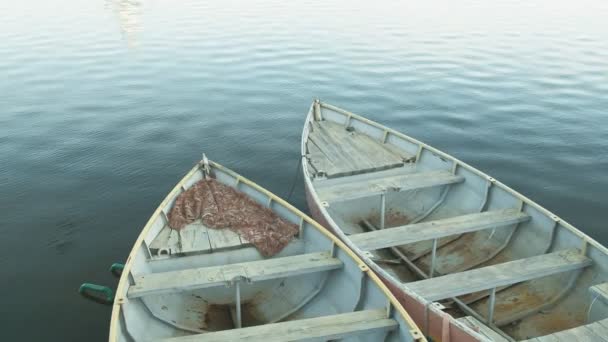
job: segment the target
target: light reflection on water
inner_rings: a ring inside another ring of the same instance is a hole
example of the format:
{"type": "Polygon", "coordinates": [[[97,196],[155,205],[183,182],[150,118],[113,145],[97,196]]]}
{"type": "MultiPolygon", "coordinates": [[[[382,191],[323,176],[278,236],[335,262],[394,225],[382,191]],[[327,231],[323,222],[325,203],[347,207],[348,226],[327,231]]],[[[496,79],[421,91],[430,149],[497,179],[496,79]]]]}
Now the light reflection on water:
{"type": "Polygon", "coordinates": [[[137,35],[141,30],[142,23],[141,22],[141,7],[142,5],[140,1],[132,0],[106,0],[106,7],[115,13],[119,24],[121,33],[123,38],[131,48],[137,44],[137,35]]]}

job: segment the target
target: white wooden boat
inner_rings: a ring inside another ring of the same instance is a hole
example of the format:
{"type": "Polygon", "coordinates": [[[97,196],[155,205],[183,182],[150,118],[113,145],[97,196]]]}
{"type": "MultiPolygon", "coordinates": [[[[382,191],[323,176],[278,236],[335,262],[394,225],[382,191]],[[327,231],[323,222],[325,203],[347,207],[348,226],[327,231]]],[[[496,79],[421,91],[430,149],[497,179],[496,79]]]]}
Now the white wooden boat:
{"type": "Polygon", "coordinates": [[[465,341],[482,340],[510,341],[531,339],[535,341],[608,341],[608,262],[607,249],[557,216],[493,178],[449,155],[405,135],[332,105],[315,101],[311,107],[304,127],[301,144],[307,199],[313,218],[329,228],[370,265],[387,283],[425,333],[437,340],[465,341]]]}
{"type": "Polygon", "coordinates": [[[140,341],[157,340],[186,341],[322,341],[340,339],[346,341],[424,341],[424,337],[397,300],[374,273],[338,239],[313,220],[278,197],[234,172],[205,159],[199,163],[175,186],[145,225],[128,258],[116,292],[110,326],[109,341],[140,341]],[[206,228],[197,220],[178,232],[168,228],[168,214],[179,195],[201,180],[205,175],[236,189],[278,215],[282,219],[295,224],[297,234],[280,253],[265,259],[256,249],[232,231],[206,228]]]}

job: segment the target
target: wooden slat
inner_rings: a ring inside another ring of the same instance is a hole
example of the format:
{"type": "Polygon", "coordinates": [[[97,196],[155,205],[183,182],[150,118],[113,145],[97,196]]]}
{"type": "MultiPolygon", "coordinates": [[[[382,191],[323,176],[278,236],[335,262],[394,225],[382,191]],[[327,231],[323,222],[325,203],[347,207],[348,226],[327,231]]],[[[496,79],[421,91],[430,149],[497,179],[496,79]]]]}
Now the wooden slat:
{"type": "Polygon", "coordinates": [[[592,260],[580,254],[579,250],[563,250],[561,251],[527,258],[467,271],[414,282],[406,284],[410,289],[428,300],[434,301],[498,287],[568,271],[579,269],[591,265],[592,260]]]}
{"type": "Polygon", "coordinates": [[[394,167],[403,165],[405,158],[402,153],[396,153],[396,149],[391,149],[377,139],[372,138],[366,134],[357,131],[348,132],[344,126],[329,122],[322,122],[320,132],[325,132],[334,143],[340,144],[345,153],[357,163],[357,168],[362,170],[369,169],[390,167],[394,167]]]}
{"type": "Polygon", "coordinates": [[[320,126],[317,124],[314,131],[310,134],[309,138],[323,153],[333,164],[341,166],[340,172],[343,172],[356,169],[356,165],[352,161],[344,152],[340,147],[341,144],[337,144],[327,137],[327,136],[324,132],[320,131],[320,126]]]}
{"type": "Polygon", "coordinates": [[[608,283],[602,283],[590,287],[590,291],[593,297],[598,296],[600,296],[599,299],[607,303],[608,299],[608,283]]]}
{"type": "Polygon", "coordinates": [[[608,319],[604,319],[604,320],[585,325],[583,325],[573,328],[561,331],[556,333],[522,341],[523,342],[569,342],[573,341],[582,342],[608,342],[608,319]]]}
{"type": "Polygon", "coordinates": [[[427,240],[493,228],[504,227],[528,220],[530,219],[528,215],[515,209],[500,210],[471,214],[450,218],[384,229],[375,231],[351,235],[350,238],[353,243],[363,250],[372,250],[402,245],[427,240]]]}
{"type": "Polygon", "coordinates": [[[478,332],[482,335],[488,337],[491,341],[498,342],[508,342],[508,340],[484,324],[479,321],[475,318],[471,316],[466,316],[456,319],[460,322],[478,332]]]}
{"type": "Polygon", "coordinates": [[[327,141],[335,146],[341,153],[341,157],[348,159],[353,166],[353,170],[360,170],[371,169],[377,166],[377,164],[382,162],[375,160],[376,156],[370,155],[367,150],[370,147],[378,143],[368,144],[361,142],[352,135],[346,131],[344,127],[339,125],[332,125],[331,123],[325,122],[319,126],[318,133],[323,134],[327,141]]]}
{"type": "Polygon", "coordinates": [[[313,167],[317,172],[321,171],[327,174],[334,174],[340,172],[340,167],[333,164],[333,162],[327,158],[324,153],[320,150],[314,142],[310,141],[307,145],[308,150],[311,163],[313,167]]]}
{"type": "Polygon", "coordinates": [[[269,342],[314,340],[323,341],[341,339],[356,335],[375,332],[388,332],[397,328],[399,322],[386,317],[386,309],[377,309],[305,319],[276,323],[244,328],[173,338],[165,340],[178,342],[187,341],[209,342],[222,341],[230,341],[269,342]]]}
{"type": "Polygon", "coordinates": [[[157,236],[154,239],[149,246],[150,249],[155,250],[166,249],[170,250],[175,251],[179,250],[179,233],[175,230],[172,229],[168,226],[164,226],[161,230],[157,236]]]}
{"type": "Polygon", "coordinates": [[[343,264],[339,259],[332,257],[329,252],[320,252],[293,256],[219,266],[149,274],[136,276],[134,283],[128,290],[128,296],[132,298],[155,294],[170,293],[224,285],[238,276],[246,277],[250,282],[280,278],[316,272],[326,271],[341,268],[343,264]]]}
{"type": "Polygon", "coordinates": [[[568,342],[572,341],[583,342],[603,342],[605,341],[602,337],[597,335],[590,329],[585,325],[570,329],[568,329],[548,336],[552,337],[561,342],[568,342]]]}
{"type": "Polygon", "coordinates": [[[203,225],[199,224],[190,224],[180,231],[179,230],[180,240],[180,253],[189,253],[211,251],[211,246],[209,241],[208,232],[208,228],[203,225]]]}
{"type": "Polygon", "coordinates": [[[405,160],[412,157],[403,150],[384,144],[380,141],[358,131],[350,132],[342,125],[327,121],[313,122],[313,130],[309,136],[307,144],[311,159],[311,163],[315,169],[324,171],[328,178],[362,173],[403,166],[405,160]]]}
{"type": "Polygon", "coordinates": [[[381,145],[383,149],[385,149],[399,156],[404,161],[411,161],[415,159],[415,155],[411,154],[396,146],[389,143],[385,143],[381,145]]]}
{"type": "Polygon", "coordinates": [[[317,187],[317,191],[321,200],[327,201],[348,200],[376,195],[388,191],[404,191],[450,184],[456,183],[464,181],[464,177],[452,174],[447,171],[433,171],[429,172],[413,173],[374,179],[370,179],[317,187]]]}
{"type": "Polygon", "coordinates": [[[228,229],[215,229],[209,228],[207,231],[208,236],[211,247],[213,250],[217,250],[240,246],[245,244],[247,244],[243,242],[238,234],[228,229]]]}
{"type": "Polygon", "coordinates": [[[602,337],[602,342],[604,342],[608,341],[608,319],[603,319],[605,320],[598,321],[587,325],[586,327],[598,336],[602,337]]]}

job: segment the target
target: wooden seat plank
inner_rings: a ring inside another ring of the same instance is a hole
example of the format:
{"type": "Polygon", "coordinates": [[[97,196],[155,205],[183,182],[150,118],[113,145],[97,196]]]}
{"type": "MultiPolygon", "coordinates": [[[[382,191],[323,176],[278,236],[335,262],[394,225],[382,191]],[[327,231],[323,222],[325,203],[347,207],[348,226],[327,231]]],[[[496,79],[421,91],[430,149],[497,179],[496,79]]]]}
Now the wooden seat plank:
{"type": "Polygon", "coordinates": [[[364,133],[355,131],[349,132],[344,126],[329,122],[323,122],[321,125],[321,131],[325,133],[332,141],[340,146],[357,165],[358,169],[365,170],[382,169],[388,167],[393,167],[402,166],[404,162],[404,157],[394,149],[387,148],[386,145],[364,133]]]}
{"type": "Polygon", "coordinates": [[[319,148],[311,139],[307,145],[310,161],[311,164],[317,172],[322,172],[326,174],[335,174],[341,172],[341,169],[339,165],[335,165],[319,148]]]}
{"type": "Polygon", "coordinates": [[[246,245],[249,243],[247,241],[243,241],[238,234],[228,229],[217,229],[209,228],[207,230],[208,238],[210,243],[211,249],[216,250],[238,247],[242,245],[246,245]]]}
{"type": "Polygon", "coordinates": [[[190,224],[183,229],[179,231],[180,239],[180,253],[189,253],[210,251],[212,248],[209,239],[208,232],[208,228],[201,224],[190,224]]]}
{"type": "Polygon", "coordinates": [[[310,134],[309,138],[323,153],[334,165],[341,165],[341,172],[343,172],[356,169],[356,165],[354,163],[340,148],[341,144],[333,142],[320,128],[317,122],[315,129],[310,134]]]}
{"type": "Polygon", "coordinates": [[[512,284],[559,273],[579,269],[591,265],[592,260],[580,254],[579,250],[565,250],[480,268],[419,281],[408,283],[407,287],[428,300],[434,301],[498,287],[512,284]]]}
{"type": "Polygon", "coordinates": [[[424,188],[451,184],[464,181],[464,177],[458,175],[454,175],[447,171],[432,171],[428,172],[411,173],[400,175],[394,175],[386,177],[340,183],[332,185],[322,186],[317,186],[317,191],[322,201],[339,201],[355,199],[377,195],[389,191],[404,191],[424,188]]]}
{"type": "Polygon", "coordinates": [[[324,135],[328,142],[334,145],[341,152],[343,157],[347,158],[352,164],[354,166],[353,171],[365,169],[371,169],[377,166],[376,156],[366,153],[365,146],[366,145],[358,146],[357,141],[353,135],[346,131],[344,127],[339,125],[328,123],[319,124],[318,132],[324,135]]]}
{"type": "Polygon", "coordinates": [[[510,226],[530,219],[528,215],[515,209],[505,209],[465,215],[444,219],[389,228],[349,236],[352,242],[363,250],[372,250],[402,245],[427,240],[435,239],[457,234],[460,234],[494,228],[510,226]]]}
{"type": "Polygon", "coordinates": [[[552,334],[526,340],[521,342],[568,342],[572,341],[583,342],[608,342],[608,319],[603,320],[569,329],[557,332],[552,334]]]}
{"type": "Polygon", "coordinates": [[[342,125],[327,121],[313,122],[313,129],[309,136],[307,144],[311,159],[311,164],[322,169],[328,178],[368,172],[403,166],[405,160],[413,157],[396,148],[388,146],[364,133],[349,131],[342,125]],[[317,149],[322,153],[317,153],[317,149]]]}
{"type": "Polygon", "coordinates": [[[227,330],[167,339],[166,341],[180,342],[187,341],[209,342],[214,341],[245,341],[256,342],[260,341],[267,342],[315,340],[324,341],[342,339],[350,336],[375,332],[388,332],[398,327],[398,322],[393,319],[387,318],[386,309],[376,309],[355,312],[276,323],[238,329],[227,330]]]}
{"type": "Polygon", "coordinates": [[[598,321],[587,325],[585,326],[595,334],[603,339],[603,341],[601,342],[608,342],[608,319],[604,319],[600,321],[598,321]]]}
{"type": "Polygon", "coordinates": [[[149,274],[135,276],[134,283],[128,290],[128,298],[134,298],[148,295],[178,292],[224,285],[238,276],[246,277],[250,282],[294,276],[316,272],[327,271],[340,268],[344,265],[339,259],[332,257],[329,252],[319,252],[279,258],[274,258],[226,265],[149,274]]]}
{"type": "Polygon", "coordinates": [[[456,319],[460,322],[476,331],[480,334],[495,342],[508,342],[508,340],[490,328],[486,325],[475,318],[471,316],[466,316],[456,319]]]}
{"type": "Polygon", "coordinates": [[[179,234],[177,230],[172,229],[167,225],[165,225],[151,243],[150,242],[149,248],[156,251],[163,249],[177,252],[179,249],[179,234]]]}

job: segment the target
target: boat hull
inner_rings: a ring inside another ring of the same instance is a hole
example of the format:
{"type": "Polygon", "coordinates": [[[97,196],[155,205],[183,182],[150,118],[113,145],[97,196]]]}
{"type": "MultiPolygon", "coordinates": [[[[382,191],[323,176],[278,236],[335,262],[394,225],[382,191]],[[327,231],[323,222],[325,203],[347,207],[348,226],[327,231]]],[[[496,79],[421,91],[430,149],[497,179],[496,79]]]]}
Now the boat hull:
{"type": "Polygon", "coordinates": [[[436,340],[485,340],[510,341],[561,333],[585,333],[597,320],[608,319],[608,308],[599,303],[608,302],[608,274],[608,249],[546,209],[502,183],[458,159],[406,135],[338,107],[316,101],[311,105],[303,130],[301,144],[302,166],[307,202],[312,216],[339,237],[376,272],[410,312],[425,334],[436,340]]]}
{"type": "Polygon", "coordinates": [[[285,201],[251,181],[220,165],[204,159],[179,182],[157,209],[140,234],[127,261],[116,292],[110,326],[109,341],[155,340],[164,339],[214,341],[232,341],[247,336],[254,340],[263,340],[276,333],[289,340],[310,339],[314,340],[340,338],[350,341],[384,340],[389,341],[424,341],[424,336],[384,283],[343,243],[319,224],[285,201]],[[207,182],[221,182],[214,185],[214,194],[226,185],[221,196],[226,196],[235,190],[257,204],[251,204],[260,212],[274,212],[273,224],[282,220],[295,226],[297,233],[283,249],[270,257],[241,239],[242,235],[224,230],[210,229],[199,220],[189,223],[178,232],[169,227],[167,213],[171,208],[178,208],[180,194],[190,194],[189,190],[207,182]],[[180,244],[174,245],[169,234],[179,234],[180,244]],[[297,328],[301,325],[310,326],[305,332],[297,328]]]}

